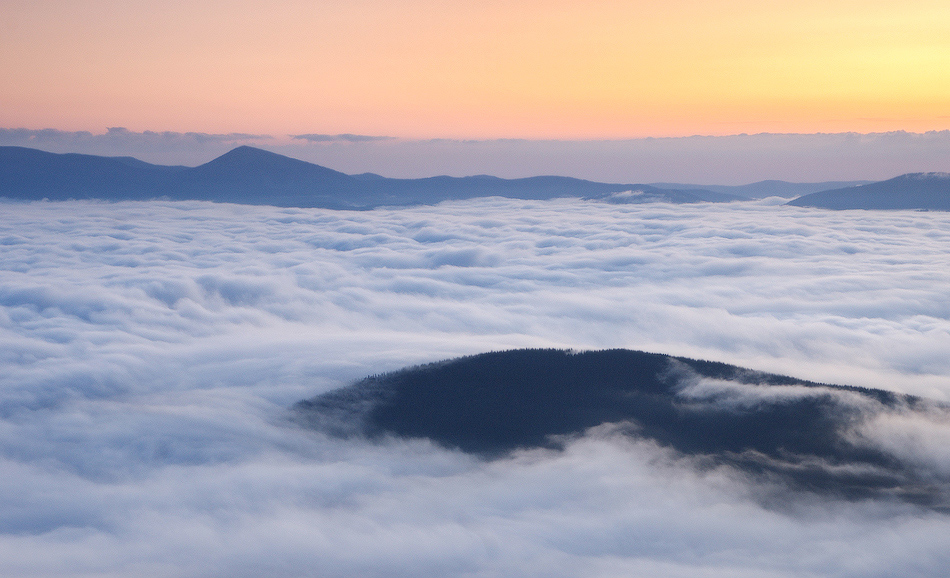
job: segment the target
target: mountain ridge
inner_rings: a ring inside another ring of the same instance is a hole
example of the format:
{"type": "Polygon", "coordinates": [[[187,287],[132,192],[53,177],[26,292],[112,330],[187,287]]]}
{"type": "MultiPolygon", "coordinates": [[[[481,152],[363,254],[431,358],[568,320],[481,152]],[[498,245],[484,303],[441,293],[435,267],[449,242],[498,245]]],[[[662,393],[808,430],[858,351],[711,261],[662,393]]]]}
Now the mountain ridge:
{"type": "Polygon", "coordinates": [[[832,181],[799,183],[772,179],[759,181],[743,185],[695,185],[663,182],[650,184],[655,187],[688,190],[700,188],[718,192],[724,192],[749,198],[754,199],[776,196],[791,199],[816,192],[873,183],[875,181],[832,181]]]}
{"type": "Polygon", "coordinates": [[[395,179],[369,174],[352,176],[322,166],[253,147],[241,146],[197,167],[185,167],[154,165],[129,157],[104,157],[89,155],[50,153],[24,147],[0,147],[0,196],[19,200],[66,199],[141,200],[156,198],[274,205],[278,206],[365,209],[383,205],[412,205],[490,196],[537,200],[565,197],[575,197],[612,202],[724,202],[744,199],[739,196],[712,191],[659,189],[650,185],[603,183],[568,177],[548,176],[508,179],[484,175],[464,177],[437,176],[418,179],[395,179]],[[611,196],[626,191],[644,191],[647,196],[625,199],[611,196]]]}
{"type": "Polygon", "coordinates": [[[884,181],[831,181],[824,183],[793,183],[772,180],[737,186],[713,185],[603,183],[578,178],[548,175],[508,179],[487,175],[456,177],[444,175],[410,179],[390,178],[371,173],[350,175],[319,165],[246,145],[238,147],[197,167],[156,165],[127,156],[109,157],[76,153],[52,153],[26,147],[0,146],[0,197],[21,200],[97,199],[114,201],[165,198],[173,200],[197,200],[292,207],[315,207],[337,209],[366,209],[387,205],[398,206],[427,204],[489,196],[536,200],[570,197],[612,203],[664,202],[669,203],[730,202],[770,196],[799,196],[786,204],[834,209],[897,209],[950,210],[950,173],[909,173],[884,181]],[[849,185],[810,193],[823,186],[849,185]]]}
{"type": "Polygon", "coordinates": [[[950,211],[950,173],[940,172],[909,173],[879,182],[812,193],[790,201],[787,205],[842,210],[854,209],[897,210],[905,209],[950,211]]]}

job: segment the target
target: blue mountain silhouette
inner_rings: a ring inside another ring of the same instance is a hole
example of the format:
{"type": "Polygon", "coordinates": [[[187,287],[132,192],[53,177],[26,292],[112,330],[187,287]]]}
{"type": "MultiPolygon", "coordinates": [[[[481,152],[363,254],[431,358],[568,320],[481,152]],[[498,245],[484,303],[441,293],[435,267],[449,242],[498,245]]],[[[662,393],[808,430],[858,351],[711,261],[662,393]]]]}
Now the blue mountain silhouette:
{"type": "Polygon", "coordinates": [[[664,189],[638,184],[610,184],[557,176],[505,179],[489,176],[454,177],[442,176],[418,179],[392,179],[370,174],[352,176],[321,166],[252,147],[242,146],[198,167],[173,167],[149,164],[132,158],[50,153],[22,147],[0,147],[0,196],[22,200],[69,199],[138,200],[160,198],[284,206],[364,209],[382,205],[430,204],[447,200],[491,196],[540,200],[561,197],[579,197],[616,202],[641,202],[660,201],[680,203],[742,200],[739,196],[713,191],[664,189]]]}
{"type": "Polygon", "coordinates": [[[950,210],[950,173],[910,173],[887,180],[858,186],[835,189],[805,195],[787,203],[794,206],[813,207],[833,209],[891,209],[950,210]]]}

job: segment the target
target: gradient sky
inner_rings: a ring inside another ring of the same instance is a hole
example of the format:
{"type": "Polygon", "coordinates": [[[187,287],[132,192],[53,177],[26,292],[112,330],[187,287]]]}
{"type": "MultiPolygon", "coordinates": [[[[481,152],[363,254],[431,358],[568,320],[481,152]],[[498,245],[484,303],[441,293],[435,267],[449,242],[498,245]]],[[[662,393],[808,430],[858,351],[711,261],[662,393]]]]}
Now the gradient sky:
{"type": "Polygon", "coordinates": [[[112,125],[131,129],[281,134],[352,133],[418,138],[625,138],[700,134],[922,131],[950,129],[950,4],[943,0],[776,0],[665,0],[518,0],[466,2],[443,0],[203,1],[85,0],[0,0],[0,126],[100,131],[112,125]]]}

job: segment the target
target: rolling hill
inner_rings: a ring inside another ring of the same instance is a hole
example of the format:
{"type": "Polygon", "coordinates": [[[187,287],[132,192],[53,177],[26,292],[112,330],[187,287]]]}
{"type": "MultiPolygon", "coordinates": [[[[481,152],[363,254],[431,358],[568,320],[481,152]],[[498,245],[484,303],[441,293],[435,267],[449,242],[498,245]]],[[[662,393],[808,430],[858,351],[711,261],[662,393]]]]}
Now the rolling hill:
{"type": "Polygon", "coordinates": [[[950,173],[912,173],[899,176],[889,180],[856,186],[818,192],[802,196],[788,203],[793,206],[826,208],[831,209],[884,209],[889,210],[902,209],[935,210],[945,211],[950,210],[950,173]]]}
{"type": "Polygon", "coordinates": [[[860,435],[862,425],[887,412],[940,412],[947,419],[947,410],[918,398],[877,390],[820,384],[719,363],[629,350],[574,352],[558,350],[513,350],[465,357],[374,376],[294,405],[298,422],[334,435],[384,439],[388,436],[429,439],[440,445],[492,460],[531,447],[558,450],[571,440],[605,424],[620,435],[659,444],[702,467],[728,466],[748,475],[799,490],[832,494],[849,499],[894,498],[944,509],[950,498],[950,480],[944,472],[928,470],[860,435]]]}

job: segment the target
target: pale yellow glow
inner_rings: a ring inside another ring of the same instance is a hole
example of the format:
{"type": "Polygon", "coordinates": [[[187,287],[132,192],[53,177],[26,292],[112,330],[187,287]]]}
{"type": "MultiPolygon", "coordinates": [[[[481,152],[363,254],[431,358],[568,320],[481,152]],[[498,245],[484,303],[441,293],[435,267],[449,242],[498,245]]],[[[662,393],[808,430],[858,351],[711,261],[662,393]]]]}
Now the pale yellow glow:
{"type": "Polygon", "coordinates": [[[133,129],[268,133],[343,132],[418,137],[614,138],[748,132],[816,132],[947,129],[950,125],[950,3],[925,0],[803,1],[562,1],[353,0],[264,2],[259,0],[205,1],[79,0],[0,0],[0,126],[98,130],[111,125],[133,129]]]}

